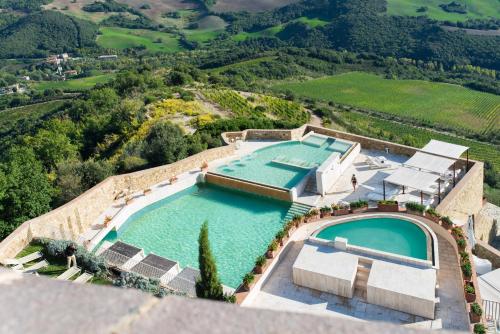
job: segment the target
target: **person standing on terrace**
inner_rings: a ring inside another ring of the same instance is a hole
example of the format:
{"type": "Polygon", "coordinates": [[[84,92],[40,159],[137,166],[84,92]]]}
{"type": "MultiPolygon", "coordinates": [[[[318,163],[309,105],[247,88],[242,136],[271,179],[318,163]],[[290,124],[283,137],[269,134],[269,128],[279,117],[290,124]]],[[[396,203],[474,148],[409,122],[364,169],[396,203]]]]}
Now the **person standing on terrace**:
{"type": "Polygon", "coordinates": [[[357,181],[357,179],[354,173],[351,178],[351,182],[353,187],[353,190],[356,191],[357,181]]]}
{"type": "Polygon", "coordinates": [[[76,251],[76,245],[75,247],[74,243],[70,243],[67,247],[65,251],[65,254],[67,258],[67,268],[69,269],[72,263],[75,267],[77,266],[75,253],[76,251]]]}

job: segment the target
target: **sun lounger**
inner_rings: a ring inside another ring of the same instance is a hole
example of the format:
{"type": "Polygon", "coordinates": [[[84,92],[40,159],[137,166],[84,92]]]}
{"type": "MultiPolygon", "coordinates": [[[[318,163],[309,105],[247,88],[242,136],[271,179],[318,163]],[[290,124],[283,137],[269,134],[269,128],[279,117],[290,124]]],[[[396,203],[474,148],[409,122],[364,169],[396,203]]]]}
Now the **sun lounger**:
{"type": "Polygon", "coordinates": [[[15,259],[6,259],[1,262],[2,264],[7,266],[12,265],[12,266],[21,265],[31,262],[40,258],[43,256],[41,252],[35,252],[21,258],[15,259]]]}
{"type": "Polygon", "coordinates": [[[48,266],[49,264],[46,260],[42,260],[29,267],[23,269],[22,272],[25,273],[33,273],[44,267],[48,266]]]}
{"type": "Polygon", "coordinates": [[[79,283],[83,284],[86,283],[92,279],[94,275],[90,273],[86,272],[84,272],[84,273],[77,277],[73,282],[75,283],[79,283]]]}
{"type": "Polygon", "coordinates": [[[63,273],[60,275],[56,277],[56,279],[61,280],[67,280],[74,276],[82,270],[78,267],[74,266],[72,266],[63,273]]]}
{"type": "Polygon", "coordinates": [[[365,162],[369,165],[370,169],[378,169],[395,168],[395,166],[394,166],[388,162],[388,160],[382,157],[375,157],[367,156],[365,162]]]}

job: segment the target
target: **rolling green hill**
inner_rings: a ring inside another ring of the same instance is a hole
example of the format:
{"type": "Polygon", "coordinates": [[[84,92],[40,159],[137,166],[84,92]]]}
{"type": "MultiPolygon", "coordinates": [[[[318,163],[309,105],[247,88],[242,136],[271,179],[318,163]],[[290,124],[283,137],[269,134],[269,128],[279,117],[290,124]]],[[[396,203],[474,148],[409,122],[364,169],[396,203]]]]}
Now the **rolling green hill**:
{"type": "Polygon", "coordinates": [[[0,58],[33,57],[43,57],[50,53],[71,52],[83,47],[91,46],[95,45],[95,37],[97,33],[97,26],[87,21],[77,19],[52,11],[43,11],[27,15],[19,20],[11,24],[0,31],[0,58]]]}
{"type": "Polygon", "coordinates": [[[426,15],[432,19],[454,21],[464,21],[468,19],[478,19],[495,18],[500,19],[500,4],[498,0],[453,0],[466,6],[467,10],[467,14],[451,13],[447,12],[440,7],[439,5],[451,3],[451,0],[387,0],[388,8],[388,14],[393,15],[398,15],[413,16],[426,15]],[[417,10],[422,7],[427,7],[426,11],[420,12],[417,10]]]}
{"type": "Polygon", "coordinates": [[[289,90],[298,96],[306,97],[350,105],[365,109],[387,113],[406,118],[453,127],[480,134],[493,133],[500,131],[500,96],[474,91],[460,86],[416,80],[390,80],[371,74],[359,72],[351,72],[349,73],[302,82],[276,84],[274,88],[282,91],[289,90]]]}

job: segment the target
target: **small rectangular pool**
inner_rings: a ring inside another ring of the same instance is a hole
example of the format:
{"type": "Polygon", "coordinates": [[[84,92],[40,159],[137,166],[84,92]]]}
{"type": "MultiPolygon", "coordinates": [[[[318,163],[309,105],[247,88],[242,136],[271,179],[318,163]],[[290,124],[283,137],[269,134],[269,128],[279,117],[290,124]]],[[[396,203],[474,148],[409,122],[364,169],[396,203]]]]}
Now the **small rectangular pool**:
{"type": "Polygon", "coordinates": [[[329,137],[314,135],[309,136],[302,141],[290,141],[278,143],[258,150],[237,160],[234,160],[217,168],[216,172],[223,175],[250,181],[261,183],[286,189],[290,189],[299,183],[311,169],[320,166],[333,152],[337,152],[342,155],[346,153],[353,144],[329,137]]]}
{"type": "Polygon", "coordinates": [[[131,216],[117,232],[111,232],[103,239],[112,242],[119,240],[144,249],[146,254],[152,253],[179,262],[182,267],[189,266],[198,269],[198,238],[201,225],[206,220],[209,226],[209,238],[222,284],[235,288],[241,283],[242,277],[254,267],[255,259],[266,251],[268,245],[275,235],[282,227],[284,219],[292,203],[279,201],[230,189],[207,184],[198,184],[148,206],[131,216]]]}

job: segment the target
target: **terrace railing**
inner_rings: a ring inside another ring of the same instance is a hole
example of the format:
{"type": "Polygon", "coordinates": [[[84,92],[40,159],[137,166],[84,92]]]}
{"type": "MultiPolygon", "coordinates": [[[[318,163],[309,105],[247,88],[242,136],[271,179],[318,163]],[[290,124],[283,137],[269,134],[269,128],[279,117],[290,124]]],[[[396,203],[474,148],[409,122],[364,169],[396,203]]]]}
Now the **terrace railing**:
{"type": "Polygon", "coordinates": [[[487,300],[483,299],[482,302],[482,306],[485,318],[490,321],[500,322],[500,303],[495,301],[487,300]]]}

